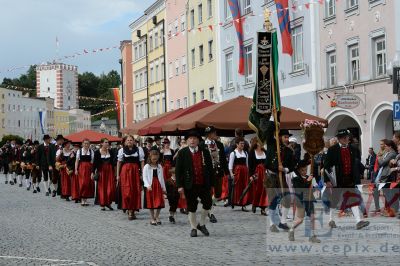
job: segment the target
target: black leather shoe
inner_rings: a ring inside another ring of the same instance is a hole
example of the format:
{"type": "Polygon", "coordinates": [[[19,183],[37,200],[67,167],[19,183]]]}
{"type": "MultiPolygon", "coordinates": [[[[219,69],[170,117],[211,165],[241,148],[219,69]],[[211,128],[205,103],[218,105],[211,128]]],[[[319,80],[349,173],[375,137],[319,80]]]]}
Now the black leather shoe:
{"type": "Polygon", "coordinates": [[[226,203],[225,202],[224,207],[227,207],[231,205],[230,203],[226,203]]]}
{"type": "Polygon", "coordinates": [[[70,198],[68,197],[67,196],[66,201],[70,201],[70,198]]]}
{"type": "Polygon", "coordinates": [[[50,195],[49,192],[46,192],[45,196],[49,196],[50,195]]]}
{"type": "Polygon", "coordinates": [[[36,193],[38,192],[35,190],[33,190],[34,195],[36,193]]]}
{"type": "Polygon", "coordinates": [[[53,190],[52,197],[56,197],[56,192],[57,191],[53,190]]]}
{"type": "Polygon", "coordinates": [[[255,213],[256,213],[256,207],[254,206],[252,206],[252,212],[255,213]]]}
{"type": "Polygon", "coordinates": [[[48,193],[51,194],[51,191],[49,187],[48,189],[48,193]]]}
{"type": "Polygon", "coordinates": [[[290,231],[288,230],[290,229],[287,224],[285,224],[279,223],[278,227],[286,231],[290,231]]]}
{"type": "Polygon", "coordinates": [[[192,237],[197,237],[197,230],[196,229],[192,229],[190,235],[192,237]]]}
{"type": "Polygon", "coordinates": [[[111,211],[115,210],[109,205],[105,206],[111,211]]]}
{"type": "Polygon", "coordinates": [[[38,187],[36,188],[37,192],[40,192],[40,188],[38,187]]]}
{"type": "Polygon", "coordinates": [[[245,206],[242,206],[241,210],[244,212],[248,212],[248,211],[245,206]]]}
{"type": "Polygon", "coordinates": [[[8,181],[5,181],[5,184],[8,184],[8,181]]]}
{"type": "Polygon", "coordinates": [[[10,181],[10,185],[14,185],[14,182],[12,181],[10,181]]]}
{"type": "Polygon", "coordinates": [[[201,231],[205,236],[209,236],[209,233],[205,225],[202,226],[201,227],[199,223],[197,226],[197,229],[201,231]]]}
{"type": "Polygon", "coordinates": [[[217,223],[217,220],[214,214],[209,215],[211,214],[207,215],[209,216],[209,219],[211,223],[217,223]]]}
{"type": "Polygon", "coordinates": [[[173,224],[175,224],[175,220],[173,216],[169,216],[169,222],[173,224]]]}
{"type": "Polygon", "coordinates": [[[369,221],[361,221],[356,224],[356,229],[359,230],[365,227],[366,227],[370,224],[369,221]]]}

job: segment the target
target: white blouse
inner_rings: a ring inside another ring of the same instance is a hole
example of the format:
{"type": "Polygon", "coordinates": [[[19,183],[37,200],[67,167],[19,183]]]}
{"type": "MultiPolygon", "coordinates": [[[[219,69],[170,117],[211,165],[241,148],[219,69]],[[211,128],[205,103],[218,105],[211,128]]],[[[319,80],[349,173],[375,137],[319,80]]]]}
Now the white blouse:
{"type": "Polygon", "coordinates": [[[87,155],[91,154],[91,161],[93,164],[94,158],[94,151],[93,151],[89,149],[85,150],[84,148],[80,149],[77,151],[76,158],[78,160],[80,160],[81,153],[81,149],[83,154],[81,155],[87,155]]]}
{"type": "Polygon", "coordinates": [[[159,181],[161,185],[163,191],[166,191],[166,189],[163,174],[163,169],[161,165],[159,163],[157,167],[157,168],[150,166],[150,164],[146,164],[143,169],[143,179],[144,185],[146,188],[151,187],[153,179],[153,171],[154,169],[157,169],[157,175],[159,181]]]}
{"type": "Polygon", "coordinates": [[[64,152],[66,151],[61,150],[57,150],[56,155],[56,157],[59,157],[63,151],[63,156],[70,156],[72,152],[73,151],[64,152]]]}
{"type": "Polygon", "coordinates": [[[143,147],[138,147],[138,152],[134,153],[130,155],[124,154],[124,150],[123,148],[119,149],[117,157],[118,159],[118,161],[123,162],[123,157],[138,157],[139,155],[139,162],[144,161],[144,152],[142,148],[143,147]]]}
{"type": "Polygon", "coordinates": [[[246,152],[244,151],[240,152],[236,149],[232,152],[231,153],[229,159],[229,170],[233,170],[234,163],[235,159],[235,155],[236,153],[236,158],[246,158],[246,166],[248,166],[248,157],[246,152]]]}

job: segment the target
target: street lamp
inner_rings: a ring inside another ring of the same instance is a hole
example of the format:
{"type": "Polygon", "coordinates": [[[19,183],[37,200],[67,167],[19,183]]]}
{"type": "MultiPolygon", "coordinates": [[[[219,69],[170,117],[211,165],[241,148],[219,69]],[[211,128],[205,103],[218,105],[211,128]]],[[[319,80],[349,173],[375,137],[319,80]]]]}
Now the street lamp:
{"type": "Polygon", "coordinates": [[[390,77],[392,81],[393,85],[393,94],[398,94],[400,99],[400,89],[399,91],[400,85],[400,51],[396,51],[393,61],[389,62],[387,69],[388,74],[390,77]]]}

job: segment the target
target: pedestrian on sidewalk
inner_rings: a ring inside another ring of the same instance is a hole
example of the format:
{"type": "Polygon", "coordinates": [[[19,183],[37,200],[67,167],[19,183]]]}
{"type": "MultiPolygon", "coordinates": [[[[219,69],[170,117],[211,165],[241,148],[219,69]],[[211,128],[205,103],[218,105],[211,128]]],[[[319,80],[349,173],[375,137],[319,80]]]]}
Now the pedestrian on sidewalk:
{"type": "Polygon", "coordinates": [[[153,225],[161,225],[161,221],[159,217],[161,209],[165,207],[164,198],[164,194],[166,194],[166,189],[164,179],[163,169],[162,165],[158,163],[160,155],[157,150],[151,150],[149,156],[148,162],[143,169],[143,180],[145,191],[146,208],[150,210],[151,219],[150,224],[153,225]]]}

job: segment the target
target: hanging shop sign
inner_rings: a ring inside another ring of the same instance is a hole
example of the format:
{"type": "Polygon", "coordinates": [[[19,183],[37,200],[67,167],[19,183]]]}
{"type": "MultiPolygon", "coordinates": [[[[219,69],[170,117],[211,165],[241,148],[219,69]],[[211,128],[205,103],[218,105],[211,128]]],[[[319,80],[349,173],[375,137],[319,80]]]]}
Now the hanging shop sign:
{"type": "Polygon", "coordinates": [[[361,100],[358,96],[350,94],[344,94],[340,95],[336,95],[335,101],[336,105],[334,106],[346,109],[353,109],[359,106],[361,102],[361,100]]]}

